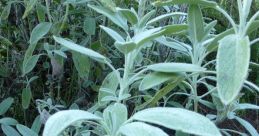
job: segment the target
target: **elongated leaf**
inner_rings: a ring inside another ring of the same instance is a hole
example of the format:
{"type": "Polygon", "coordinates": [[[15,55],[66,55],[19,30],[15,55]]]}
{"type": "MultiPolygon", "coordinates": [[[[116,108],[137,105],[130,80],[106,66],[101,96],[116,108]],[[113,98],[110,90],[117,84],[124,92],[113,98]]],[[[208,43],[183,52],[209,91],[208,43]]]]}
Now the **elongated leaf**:
{"type": "Polygon", "coordinates": [[[189,32],[190,38],[193,44],[194,44],[201,41],[203,38],[204,31],[203,22],[203,18],[201,10],[199,6],[200,5],[190,5],[189,8],[188,12],[188,16],[189,32]]]}
{"type": "Polygon", "coordinates": [[[179,16],[180,15],[185,16],[188,14],[181,12],[172,12],[174,13],[170,13],[164,14],[154,18],[155,19],[152,19],[146,23],[148,24],[146,25],[150,25],[158,22],[171,17],[174,16],[178,15],[179,16]]]}
{"type": "Polygon", "coordinates": [[[138,27],[141,29],[145,28],[145,27],[147,23],[150,19],[156,12],[157,11],[153,10],[147,13],[147,14],[143,16],[143,19],[142,17],[138,23],[138,27]]]}
{"type": "Polygon", "coordinates": [[[120,27],[125,30],[128,30],[127,20],[121,17],[118,12],[115,12],[111,10],[104,7],[97,6],[88,4],[88,7],[92,8],[92,9],[101,14],[105,15],[107,17],[114,23],[120,27]]]}
{"type": "Polygon", "coordinates": [[[179,82],[180,84],[183,80],[184,79],[183,76],[180,75],[174,79],[174,81],[163,88],[157,91],[157,93],[149,100],[142,104],[138,106],[137,106],[136,110],[144,109],[144,108],[148,107],[152,107],[156,106],[156,105],[159,101],[161,99],[165,96],[175,88],[179,85],[179,82]]]}
{"type": "Polygon", "coordinates": [[[37,12],[36,10],[37,13],[37,17],[39,21],[40,22],[44,22],[46,17],[46,11],[47,13],[46,8],[46,7],[41,4],[37,4],[36,7],[37,12]]]}
{"type": "Polygon", "coordinates": [[[219,42],[218,44],[218,42],[228,35],[233,34],[234,34],[234,29],[229,29],[225,31],[215,36],[215,37],[212,42],[210,42],[207,46],[207,50],[208,52],[212,52],[217,50],[219,42]]]}
{"type": "Polygon", "coordinates": [[[138,21],[138,17],[132,10],[126,9],[116,8],[117,10],[118,11],[122,14],[124,18],[125,18],[133,25],[135,25],[138,21]]]}
{"type": "Polygon", "coordinates": [[[181,63],[156,63],[158,64],[149,65],[147,68],[154,71],[161,72],[171,73],[184,72],[201,72],[206,70],[206,69],[199,66],[193,64],[181,63]]]}
{"type": "Polygon", "coordinates": [[[221,136],[221,135],[218,129],[213,122],[212,122],[207,118],[197,113],[183,109],[177,108],[166,108],[159,107],[155,108],[152,108],[148,109],[135,113],[131,119],[136,120],[142,121],[146,122],[163,126],[172,129],[177,130],[181,130],[182,132],[203,136],[221,136]]]}
{"type": "Polygon", "coordinates": [[[162,34],[158,32],[161,32],[162,28],[162,27],[158,27],[160,28],[152,28],[154,29],[147,30],[136,35],[131,39],[139,46],[141,46],[146,43],[152,40],[153,40],[158,37],[162,35],[162,34]]]}
{"type": "Polygon", "coordinates": [[[34,120],[32,126],[31,125],[31,130],[32,130],[38,134],[40,132],[41,126],[41,119],[39,114],[34,120]]]}
{"type": "Polygon", "coordinates": [[[111,96],[116,97],[116,93],[119,83],[119,81],[116,75],[116,73],[119,71],[114,71],[112,72],[106,76],[106,78],[104,79],[102,84],[99,90],[98,99],[98,103],[101,105],[108,104],[106,103],[110,101],[108,101],[104,102],[103,99],[108,96],[111,96]]]}
{"type": "Polygon", "coordinates": [[[233,101],[238,95],[245,80],[247,76],[250,58],[250,42],[248,37],[247,37],[243,39],[236,35],[229,35],[221,40],[219,44],[219,47],[217,57],[217,85],[219,93],[219,96],[222,102],[227,105],[233,101]]]}
{"type": "Polygon", "coordinates": [[[178,4],[189,4],[194,5],[196,4],[208,7],[216,7],[217,5],[217,3],[213,1],[205,0],[168,0],[164,1],[158,1],[154,3],[152,3],[156,6],[166,6],[178,4]]]}
{"type": "Polygon", "coordinates": [[[52,23],[47,22],[43,22],[39,24],[32,30],[32,31],[30,39],[30,43],[31,45],[36,44],[39,40],[43,38],[43,36],[47,34],[49,31],[52,25],[52,23]]]}
{"type": "Polygon", "coordinates": [[[24,13],[22,18],[24,18],[22,19],[26,18],[36,4],[37,2],[37,0],[28,0],[30,1],[26,2],[26,9],[24,13]]]}
{"type": "Polygon", "coordinates": [[[177,75],[176,74],[160,73],[154,72],[156,73],[151,73],[145,76],[141,83],[140,82],[139,90],[141,91],[149,89],[161,84],[172,79],[176,78],[177,75]]]}
{"type": "Polygon", "coordinates": [[[103,114],[103,118],[110,130],[112,134],[112,135],[116,135],[117,132],[120,127],[123,123],[127,121],[128,117],[128,113],[127,109],[125,105],[118,103],[114,103],[116,104],[111,105],[104,110],[103,114]]]}
{"type": "Polygon", "coordinates": [[[24,88],[22,92],[22,105],[24,109],[28,109],[28,107],[29,107],[32,96],[31,90],[28,86],[28,88],[24,88]]]}
{"type": "Polygon", "coordinates": [[[21,136],[13,127],[6,125],[1,125],[2,130],[6,136],[21,136]]]}
{"type": "Polygon", "coordinates": [[[99,26],[109,35],[116,41],[121,42],[125,42],[124,38],[119,34],[115,31],[109,28],[104,26],[99,26]]]}
{"type": "Polygon", "coordinates": [[[247,131],[252,135],[250,136],[258,136],[259,135],[257,131],[250,123],[243,119],[236,116],[235,117],[235,118],[241,125],[245,127],[247,131]]]}
{"type": "Polygon", "coordinates": [[[88,112],[79,110],[68,110],[66,111],[62,111],[58,112],[51,116],[50,117],[47,121],[45,125],[44,131],[43,132],[43,136],[57,136],[66,128],[74,123],[75,123],[79,121],[90,120],[98,120],[102,119],[97,116],[88,112]]]}
{"type": "Polygon", "coordinates": [[[159,43],[166,46],[176,50],[179,51],[183,52],[188,53],[188,50],[192,50],[192,48],[184,43],[183,43],[176,41],[171,41],[166,39],[166,37],[161,37],[154,39],[159,43]]]}
{"type": "Polygon", "coordinates": [[[90,63],[91,65],[89,58],[86,56],[80,53],[76,52],[72,52],[72,56],[73,62],[75,66],[77,71],[78,71],[78,75],[82,78],[87,78],[89,74],[91,66],[90,63]]]}
{"type": "Polygon", "coordinates": [[[115,47],[120,51],[125,54],[126,54],[134,50],[137,46],[137,44],[131,41],[132,42],[115,42],[115,47]]]}
{"type": "Polygon", "coordinates": [[[255,105],[247,103],[240,103],[242,104],[238,104],[236,108],[238,110],[244,110],[248,109],[253,110],[259,110],[259,106],[257,105],[255,105]]]}
{"type": "Polygon", "coordinates": [[[0,120],[0,124],[9,125],[15,125],[19,123],[15,120],[15,119],[7,117],[2,118],[0,120]]]}
{"type": "Polygon", "coordinates": [[[31,72],[36,65],[39,59],[40,55],[32,55],[34,56],[30,56],[25,62],[24,60],[23,69],[23,75],[27,74],[27,73],[31,72]]]}
{"type": "Polygon", "coordinates": [[[55,41],[64,46],[67,48],[72,50],[83,54],[87,56],[91,57],[91,58],[101,62],[103,62],[107,59],[104,56],[90,49],[83,47],[72,42],[59,37],[54,36],[55,41]]]}
{"type": "Polygon", "coordinates": [[[168,35],[181,34],[183,31],[184,33],[186,29],[187,31],[188,25],[182,24],[178,24],[176,25],[170,25],[163,27],[163,32],[162,30],[161,35],[168,35]]]}
{"type": "Polygon", "coordinates": [[[23,135],[21,136],[37,136],[39,135],[34,132],[34,131],[27,127],[23,125],[19,124],[17,124],[16,127],[18,131],[23,135]]]}
{"type": "Polygon", "coordinates": [[[83,28],[84,32],[90,35],[94,35],[96,30],[96,22],[95,18],[89,17],[87,17],[84,22],[84,27],[83,28]]]}
{"type": "Polygon", "coordinates": [[[8,98],[7,98],[0,103],[0,115],[1,115],[5,114],[12,104],[14,100],[14,99],[10,97],[8,98]]]}
{"type": "Polygon", "coordinates": [[[157,127],[154,127],[145,123],[139,122],[133,122],[122,126],[121,128],[120,126],[119,132],[124,135],[127,136],[168,136],[165,132],[157,127]]]}

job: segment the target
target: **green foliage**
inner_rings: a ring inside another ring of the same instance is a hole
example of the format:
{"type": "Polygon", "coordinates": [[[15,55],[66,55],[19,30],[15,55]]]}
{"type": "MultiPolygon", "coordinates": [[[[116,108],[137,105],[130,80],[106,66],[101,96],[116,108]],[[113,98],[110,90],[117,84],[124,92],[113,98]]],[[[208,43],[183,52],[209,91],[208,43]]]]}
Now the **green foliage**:
{"type": "Polygon", "coordinates": [[[256,120],[254,116],[259,108],[255,97],[259,91],[258,82],[258,31],[258,2],[250,0],[224,1],[200,0],[135,0],[35,0],[13,1],[1,0],[0,5],[0,99],[0,116],[1,134],[9,136],[56,136],[63,135],[88,136],[92,135],[109,136],[164,136],[173,135],[178,136],[199,135],[203,136],[240,135],[248,135],[257,136],[256,120]],[[226,123],[230,120],[235,120],[232,126],[226,128],[226,123]],[[235,128],[242,125],[244,129],[235,128]]]}

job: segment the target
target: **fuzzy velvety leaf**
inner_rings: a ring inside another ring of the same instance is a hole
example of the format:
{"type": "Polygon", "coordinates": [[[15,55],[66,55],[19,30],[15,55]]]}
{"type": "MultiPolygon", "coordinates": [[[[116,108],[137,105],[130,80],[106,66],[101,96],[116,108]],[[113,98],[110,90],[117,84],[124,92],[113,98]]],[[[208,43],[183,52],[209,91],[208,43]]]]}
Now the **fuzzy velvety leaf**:
{"type": "Polygon", "coordinates": [[[230,35],[220,40],[219,45],[217,57],[217,63],[216,67],[217,71],[217,87],[219,92],[219,96],[222,102],[227,105],[231,103],[238,95],[244,83],[248,73],[248,70],[250,58],[250,42],[248,37],[242,38],[241,38],[237,35],[230,35]]]}
{"type": "Polygon", "coordinates": [[[32,96],[31,90],[29,86],[28,88],[24,88],[22,91],[22,103],[23,109],[28,109],[28,107],[29,107],[32,96]]]}
{"type": "Polygon", "coordinates": [[[177,78],[175,77],[179,75],[173,74],[164,73],[160,73],[154,72],[156,73],[151,73],[145,76],[141,82],[139,88],[140,91],[149,89],[156,86],[160,85],[165,82],[175,78],[177,78]]]}
{"type": "Polygon", "coordinates": [[[9,117],[5,117],[0,119],[0,124],[9,125],[15,125],[19,123],[14,119],[9,117]]]}
{"type": "Polygon", "coordinates": [[[43,36],[47,34],[49,31],[52,25],[52,23],[47,22],[43,22],[39,24],[32,30],[30,40],[30,45],[36,44],[39,40],[43,38],[43,36]]]}
{"type": "Polygon", "coordinates": [[[177,108],[172,108],[159,107],[155,108],[152,108],[143,110],[139,112],[135,113],[131,119],[146,122],[163,126],[172,129],[177,130],[181,130],[182,132],[203,136],[221,136],[220,132],[216,125],[203,115],[188,110],[177,108]]]}
{"type": "Polygon", "coordinates": [[[34,132],[34,131],[27,127],[23,125],[19,124],[17,124],[16,127],[18,131],[23,135],[21,136],[38,136],[38,134],[34,132]]]}
{"type": "Polygon", "coordinates": [[[184,72],[202,72],[206,70],[206,69],[199,66],[193,64],[181,63],[156,63],[158,64],[149,65],[147,68],[154,71],[159,72],[173,73],[184,72]]]}
{"type": "Polygon", "coordinates": [[[55,41],[69,49],[73,50],[74,51],[81,53],[87,56],[91,57],[91,58],[101,62],[103,62],[107,59],[104,56],[90,49],[83,47],[72,42],[62,38],[54,36],[55,41]]]}
{"type": "Polygon", "coordinates": [[[87,78],[89,74],[90,70],[90,68],[91,64],[89,58],[86,56],[80,53],[76,52],[72,52],[72,56],[73,62],[75,66],[77,71],[78,71],[78,75],[82,78],[87,78]]]}
{"type": "Polygon", "coordinates": [[[5,135],[8,136],[21,136],[13,127],[6,125],[1,125],[2,130],[5,135]]]}
{"type": "Polygon", "coordinates": [[[128,118],[128,114],[127,107],[124,105],[119,103],[115,103],[115,104],[109,106],[104,110],[103,115],[103,119],[111,132],[112,135],[116,135],[117,132],[121,125],[126,122],[128,118]]]}
{"type": "Polygon", "coordinates": [[[121,42],[125,42],[124,38],[119,34],[115,31],[110,28],[103,26],[99,26],[109,35],[116,41],[121,42]]]}
{"type": "Polygon", "coordinates": [[[87,17],[84,22],[84,27],[83,28],[84,32],[90,35],[94,35],[96,30],[96,22],[95,18],[89,17],[87,17]]]}
{"type": "Polygon", "coordinates": [[[125,18],[133,25],[135,25],[138,21],[138,17],[132,10],[126,9],[117,8],[117,12],[118,10],[123,16],[125,18]]]}
{"type": "Polygon", "coordinates": [[[5,99],[0,103],[0,115],[1,115],[5,114],[12,104],[14,100],[14,99],[10,97],[5,99]]]}
{"type": "Polygon", "coordinates": [[[201,10],[199,6],[200,5],[190,5],[189,8],[188,12],[188,16],[189,32],[190,38],[193,44],[200,42],[203,38],[204,31],[203,22],[203,18],[201,10]]]}
{"type": "Polygon", "coordinates": [[[126,124],[121,127],[120,126],[119,132],[124,135],[127,136],[168,136],[163,130],[157,127],[152,126],[145,123],[139,122],[134,122],[126,124]]]}
{"type": "Polygon", "coordinates": [[[92,8],[92,9],[101,14],[102,14],[107,17],[114,23],[120,27],[125,30],[128,30],[127,20],[121,17],[119,13],[115,11],[113,11],[105,7],[97,6],[88,4],[88,7],[92,8]]]}
{"type": "Polygon", "coordinates": [[[58,112],[51,116],[50,117],[47,121],[45,125],[44,131],[43,132],[43,136],[57,136],[65,129],[74,123],[81,121],[83,122],[85,120],[100,120],[101,118],[95,115],[85,111],[77,110],[65,110],[67,111],[62,111],[58,112]]]}
{"type": "Polygon", "coordinates": [[[152,3],[156,6],[166,6],[178,4],[192,4],[192,5],[196,4],[201,5],[207,7],[216,7],[217,5],[217,3],[213,1],[205,0],[167,0],[165,1],[158,1],[154,3],[152,3]]]}
{"type": "Polygon", "coordinates": [[[114,71],[112,72],[106,76],[106,78],[104,79],[102,84],[99,90],[98,99],[98,103],[101,105],[103,105],[107,103],[109,101],[105,101],[104,103],[103,99],[108,96],[110,97],[113,96],[111,97],[116,97],[116,93],[119,83],[118,79],[116,75],[118,71],[114,71]]]}
{"type": "Polygon", "coordinates": [[[34,56],[30,56],[27,60],[24,60],[23,69],[23,75],[27,74],[27,73],[31,72],[36,65],[39,59],[40,55],[32,55],[34,56]]]}

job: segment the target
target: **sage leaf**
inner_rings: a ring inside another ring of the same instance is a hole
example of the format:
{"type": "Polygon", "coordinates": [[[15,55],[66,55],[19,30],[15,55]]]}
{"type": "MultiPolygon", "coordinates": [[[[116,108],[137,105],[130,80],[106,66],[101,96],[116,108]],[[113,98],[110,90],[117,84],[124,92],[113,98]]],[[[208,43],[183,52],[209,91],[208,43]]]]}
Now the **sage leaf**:
{"type": "Polygon", "coordinates": [[[101,62],[105,62],[106,58],[102,55],[90,49],[83,47],[72,42],[62,38],[54,36],[55,41],[69,49],[80,53],[85,55],[91,57],[91,58],[101,62]]]}
{"type": "Polygon", "coordinates": [[[217,84],[219,95],[220,98],[223,103],[227,105],[231,103],[238,95],[247,76],[250,58],[250,42],[248,37],[242,38],[241,38],[237,35],[229,35],[222,39],[219,43],[219,45],[217,57],[217,62],[216,66],[217,72],[217,84]]]}
{"type": "Polygon", "coordinates": [[[3,132],[6,136],[22,136],[12,127],[7,125],[3,125],[2,123],[1,127],[3,132]]]}
{"type": "Polygon", "coordinates": [[[88,120],[100,120],[101,118],[95,115],[85,111],[77,110],[68,110],[66,111],[62,111],[58,112],[51,116],[50,116],[45,125],[44,131],[43,132],[43,136],[57,136],[65,129],[69,126],[73,124],[74,123],[81,121],[88,120]]]}
{"type": "Polygon", "coordinates": [[[18,131],[23,135],[21,136],[38,136],[38,134],[34,132],[34,131],[27,127],[23,125],[19,124],[17,124],[16,127],[18,131]]]}
{"type": "Polygon", "coordinates": [[[202,72],[206,70],[206,69],[199,66],[193,64],[181,63],[156,63],[158,64],[149,65],[147,68],[147,69],[152,70],[158,72],[174,73],[183,72],[202,72]]]}
{"type": "Polygon", "coordinates": [[[24,88],[22,91],[22,105],[23,109],[28,109],[28,107],[29,107],[32,96],[31,90],[29,86],[28,88],[24,88]]]}
{"type": "Polygon", "coordinates": [[[10,97],[5,99],[0,103],[0,115],[1,115],[5,114],[10,107],[14,101],[14,99],[10,97]]]}
{"type": "Polygon", "coordinates": [[[119,132],[124,135],[127,136],[168,136],[164,131],[157,127],[154,127],[145,123],[139,122],[131,122],[133,123],[129,123],[124,125],[120,127],[119,132]]]}
{"type": "Polygon", "coordinates": [[[179,108],[172,108],[158,107],[156,108],[152,108],[143,110],[139,112],[135,113],[131,119],[146,122],[163,126],[171,129],[178,130],[182,131],[182,132],[203,136],[221,136],[219,130],[213,122],[212,122],[207,118],[202,115],[199,114],[191,111],[179,108]]]}

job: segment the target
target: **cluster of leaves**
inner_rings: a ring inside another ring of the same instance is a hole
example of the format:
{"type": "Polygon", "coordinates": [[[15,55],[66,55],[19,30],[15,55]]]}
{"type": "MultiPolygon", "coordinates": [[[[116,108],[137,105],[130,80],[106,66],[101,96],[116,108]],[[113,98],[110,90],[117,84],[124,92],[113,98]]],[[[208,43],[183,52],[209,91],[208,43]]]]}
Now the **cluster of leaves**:
{"type": "MultiPolygon", "coordinates": [[[[249,122],[239,116],[239,112],[247,109],[258,110],[258,106],[247,102],[241,103],[240,99],[249,91],[255,96],[259,90],[258,86],[247,79],[250,67],[258,67],[257,63],[251,61],[251,47],[259,41],[256,37],[252,40],[251,34],[259,27],[259,11],[250,17],[250,11],[253,0],[237,0],[238,23],[223,9],[216,2],[207,0],[177,0],[155,1],[141,0],[137,1],[123,0],[41,0],[30,0],[18,1],[14,0],[1,3],[6,5],[1,10],[0,28],[1,62],[0,76],[4,78],[0,91],[9,89],[3,96],[14,96],[20,91],[20,96],[17,101],[21,101],[22,108],[15,108],[9,111],[22,110],[25,125],[21,125],[15,119],[4,116],[0,121],[2,132],[8,136],[36,136],[42,134],[46,136],[73,135],[142,136],[192,135],[213,136],[229,135],[233,134],[258,136],[258,132],[249,122]],[[216,34],[217,20],[204,18],[202,11],[208,9],[224,16],[229,24],[228,29],[216,34]],[[247,131],[241,132],[227,128],[221,128],[217,125],[227,120],[235,120],[244,127],[247,131]],[[39,114],[30,126],[27,118],[33,104],[39,114]],[[202,106],[212,112],[203,113],[201,110],[202,106]],[[14,78],[15,75],[15,80],[11,81],[8,77],[14,78]],[[88,104],[84,104],[88,96],[88,104]],[[11,86],[16,86],[14,91],[11,86]],[[70,110],[64,110],[67,106],[70,110]],[[44,123],[44,129],[41,128],[44,123]]],[[[0,105],[0,116],[4,115],[15,99],[7,97],[0,105]]]]}

